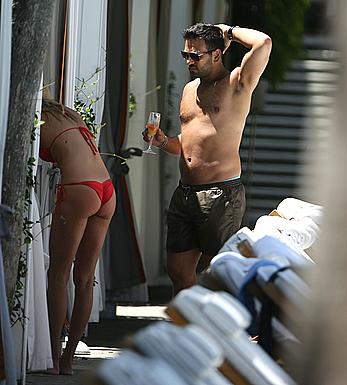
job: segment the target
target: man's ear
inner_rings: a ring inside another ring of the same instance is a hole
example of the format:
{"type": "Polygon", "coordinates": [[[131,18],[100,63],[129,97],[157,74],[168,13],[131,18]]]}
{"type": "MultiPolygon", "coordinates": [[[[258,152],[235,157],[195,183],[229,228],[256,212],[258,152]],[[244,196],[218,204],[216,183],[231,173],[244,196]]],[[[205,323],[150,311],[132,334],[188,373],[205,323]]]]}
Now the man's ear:
{"type": "Polygon", "coordinates": [[[216,62],[220,60],[222,56],[222,51],[220,49],[216,49],[216,50],[212,52],[213,57],[213,61],[216,62]]]}

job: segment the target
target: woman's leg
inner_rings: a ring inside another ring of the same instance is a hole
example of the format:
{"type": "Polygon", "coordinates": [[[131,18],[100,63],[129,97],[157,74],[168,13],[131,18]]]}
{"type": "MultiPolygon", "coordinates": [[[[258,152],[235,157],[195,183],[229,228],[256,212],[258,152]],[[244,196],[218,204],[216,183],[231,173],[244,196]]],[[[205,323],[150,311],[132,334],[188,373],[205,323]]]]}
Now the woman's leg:
{"type": "Polygon", "coordinates": [[[60,339],[63,326],[66,317],[67,305],[67,283],[69,278],[71,267],[87,225],[88,217],[99,210],[100,202],[96,196],[95,192],[84,186],[72,186],[65,188],[64,199],[61,203],[53,216],[50,238],[50,264],[48,272],[48,305],[53,368],[51,372],[55,374],[59,374],[59,363],[61,344],[60,339]]]}
{"type": "Polygon", "coordinates": [[[72,263],[74,259],[87,222],[86,218],[82,220],[62,219],[59,216],[53,215],[50,240],[50,264],[48,272],[48,306],[53,368],[52,373],[59,374],[59,360],[61,351],[61,335],[64,322],[66,317],[67,303],[67,285],[72,263]]]}
{"type": "Polygon", "coordinates": [[[72,362],[76,347],[85,329],[89,319],[91,311],[93,298],[93,287],[95,268],[98,259],[100,255],[109,224],[115,209],[115,195],[103,206],[102,206],[97,214],[89,218],[84,234],[76,255],[73,272],[75,288],[75,297],[73,310],[70,325],[68,342],[61,359],[60,366],[60,373],[65,374],[72,374],[72,362]]]}

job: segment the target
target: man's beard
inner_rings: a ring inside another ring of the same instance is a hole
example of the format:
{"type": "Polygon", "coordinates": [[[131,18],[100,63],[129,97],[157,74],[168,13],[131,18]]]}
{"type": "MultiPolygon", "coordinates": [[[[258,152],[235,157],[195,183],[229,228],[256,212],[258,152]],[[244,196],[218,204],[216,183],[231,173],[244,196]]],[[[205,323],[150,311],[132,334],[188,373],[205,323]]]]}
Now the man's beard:
{"type": "Polygon", "coordinates": [[[198,78],[200,74],[200,72],[196,67],[192,66],[193,67],[189,67],[189,72],[192,80],[193,79],[198,78]]]}
{"type": "Polygon", "coordinates": [[[197,66],[193,65],[192,65],[188,67],[190,74],[192,80],[198,78],[202,79],[210,75],[210,68],[206,66],[204,67],[198,68],[197,66]]]}

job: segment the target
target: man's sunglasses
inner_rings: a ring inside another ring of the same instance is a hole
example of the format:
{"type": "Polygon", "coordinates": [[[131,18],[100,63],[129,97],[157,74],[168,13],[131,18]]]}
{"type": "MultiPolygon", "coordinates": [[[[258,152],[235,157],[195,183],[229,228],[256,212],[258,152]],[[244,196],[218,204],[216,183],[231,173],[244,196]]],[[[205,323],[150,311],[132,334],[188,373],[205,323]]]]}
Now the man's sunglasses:
{"type": "Polygon", "coordinates": [[[212,52],[214,50],[210,50],[202,53],[194,52],[189,52],[181,50],[181,54],[184,59],[187,60],[199,61],[201,58],[203,56],[208,53],[212,52]]]}

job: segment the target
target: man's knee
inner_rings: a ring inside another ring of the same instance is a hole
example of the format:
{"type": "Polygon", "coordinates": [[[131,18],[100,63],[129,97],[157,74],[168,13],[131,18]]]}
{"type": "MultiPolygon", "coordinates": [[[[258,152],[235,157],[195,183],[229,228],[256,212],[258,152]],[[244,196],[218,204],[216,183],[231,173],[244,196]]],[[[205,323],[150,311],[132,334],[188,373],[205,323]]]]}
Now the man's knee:
{"type": "Polygon", "coordinates": [[[177,253],[167,253],[167,268],[168,274],[170,278],[173,282],[179,282],[192,281],[196,275],[196,268],[198,261],[200,257],[200,250],[192,250],[187,252],[177,253]]]}
{"type": "Polygon", "coordinates": [[[179,265],[181,264],[176,263],[175,259],[173,255],[169,256],[168,254],[167,261],[167,269],[168,275],[173,282],[180,280],[183,274],[184,274],[182,271],[182,266],[179,265]]]}

